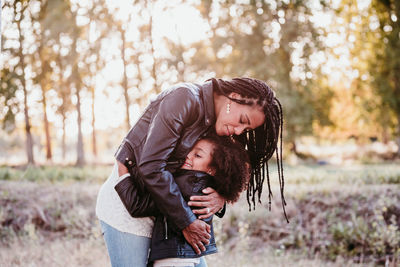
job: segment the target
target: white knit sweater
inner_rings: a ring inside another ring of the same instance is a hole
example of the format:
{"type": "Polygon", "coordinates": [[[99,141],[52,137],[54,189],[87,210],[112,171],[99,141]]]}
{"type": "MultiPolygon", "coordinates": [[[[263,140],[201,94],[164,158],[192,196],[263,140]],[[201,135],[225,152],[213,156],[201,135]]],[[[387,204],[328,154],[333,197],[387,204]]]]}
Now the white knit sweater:
{"type": "Polygon", "coordinates": [[[154,226],[154,218],[150,217],[140,218],[132,218],[124,206],[117,193],[114,188],[117,183],[126,177],[125,175],[119,177],[117,164],[115,164],[111,174],[99,190],[96,206],[96,214],[99,219],[120,231],[151,238],[153,226],[154,226]]]}

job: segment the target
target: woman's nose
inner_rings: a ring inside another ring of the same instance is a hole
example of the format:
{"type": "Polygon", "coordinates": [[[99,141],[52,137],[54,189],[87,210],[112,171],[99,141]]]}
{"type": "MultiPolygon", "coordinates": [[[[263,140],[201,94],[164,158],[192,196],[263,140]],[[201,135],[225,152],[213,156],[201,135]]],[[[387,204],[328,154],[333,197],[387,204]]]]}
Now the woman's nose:
{"type": "Polygon", "coordinates": [[[242,132],[243,134],[243,132],[245,128],[245,126],[237,126],[239,127],[235,127],[234,130],[235,135],[240,135],[242,132]]]}

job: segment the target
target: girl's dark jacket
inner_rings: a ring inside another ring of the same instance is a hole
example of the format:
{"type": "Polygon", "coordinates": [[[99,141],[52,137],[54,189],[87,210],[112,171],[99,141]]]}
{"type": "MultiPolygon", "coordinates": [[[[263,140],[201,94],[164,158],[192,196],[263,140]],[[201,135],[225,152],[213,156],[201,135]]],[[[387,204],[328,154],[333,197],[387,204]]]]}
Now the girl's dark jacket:
{"type": "MultiPolygon", "coordinates": [[[[138,121],[130,130],[115,154],[116,159],[128,168],[136,184],[141,184],[150,194],[159,210],[181,231],[193,222],[196,218],[181,193],[172,173],[183,165],[186,156],[197,140],[209,131],[214,129],[215,117],[212,82],[211,81],[201,85],[185,83],[173,87],[161,93],[155,100],[150,103],[138,121]]],[[[132,195],[128,190],[125,195],[119,195],[124,203],[132,203],[132,195]]]]}
{"type": "MultiPolygon", "coordinates": [[[[157,216],[153,230],[149,260],[150,263],[158,259],[173,258],[194,258],[199,257],[217,252],[212,222],[212,216],[204,220],[211,226],[211,234],[210,243],[205,246],[207,250],[200,255],[196,254],[192,247],[186,241],[181,231],[168,219],[164,216],[157,216]]],[[[208,186],[212,186],[213,177],[203,172],[188,170],[178,170],[174,175],[176,183],[179,187],[185,200],[189,201],[190,196],[195,195],[202,195],[202,190],[208,186]]]]}

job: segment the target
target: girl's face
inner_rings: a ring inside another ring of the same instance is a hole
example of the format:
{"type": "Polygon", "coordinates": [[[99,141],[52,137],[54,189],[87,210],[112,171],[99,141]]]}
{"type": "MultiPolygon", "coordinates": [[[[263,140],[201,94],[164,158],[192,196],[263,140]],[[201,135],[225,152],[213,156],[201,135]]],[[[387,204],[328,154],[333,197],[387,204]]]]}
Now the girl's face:
{"type": "Polygon", "coordinates": [[[181,169],[192,170],[201,171],[206,172],[212,175],[213,174],[213,170],[209,167],[210,162],[211,163],[214,146],[213,144],[206,140],[199,140],[194,146],[187,156],[186,155],[186,160],[184,164],[182,165],[181,169]]]}
{"type": "MultiPolygon", "coordinates": [[[[217,116],[215,125],[216,133],[221,136],[241,135],[244,131],[254,129],[260,126],[264,123],[265,116],[260,106],[255,106],[243,105],[230,100],[226,97],[226,101],[222,107],[216,115],[217,116]],[[227,105],[230,105],[228,113],[227,105]]],[[[231,93],[230,96],[232,98],[241,99],[240,95],[235,93],[231,93]]]]}

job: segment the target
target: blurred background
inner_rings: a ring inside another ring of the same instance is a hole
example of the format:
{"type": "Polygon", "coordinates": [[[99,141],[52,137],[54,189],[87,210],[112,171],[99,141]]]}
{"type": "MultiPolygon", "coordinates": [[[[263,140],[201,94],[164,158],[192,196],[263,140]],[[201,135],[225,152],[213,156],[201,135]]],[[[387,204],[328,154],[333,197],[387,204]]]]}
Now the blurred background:
{"type": "Polygon", "coordinates": [[[270,163],[272,185],[276,189],[272,211],[268,212],[266,195],[255,211],[249,212],[245,198],[229,209],[224,219],[216,222],[220,253],[209,258],[209,266],[373,266],[377,265],[396,266],[400,260],[400,2],[396,0],[288,0],[282,1],[266,0],[206,1],[106,0],[1,0],[0,162],[0,266],[25,266],[28,261],[34,266],[65,266],[67,257],[73,266],[108,266],[108,258],[94,210],[97,191],[110,172],[114,154],[123,137],[138,118],[148,103],[161,91],[179,82],[202,82],[212,77],[225,78],[248,76],[266,81],[275,91],[284,106],[284,155],[287,209],[290,223],[286,223],[281,208],[274,158],[270,163]]]}

